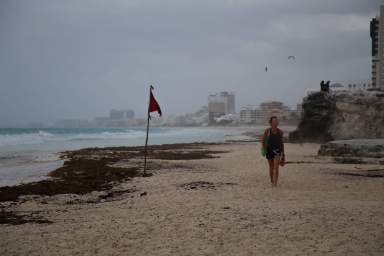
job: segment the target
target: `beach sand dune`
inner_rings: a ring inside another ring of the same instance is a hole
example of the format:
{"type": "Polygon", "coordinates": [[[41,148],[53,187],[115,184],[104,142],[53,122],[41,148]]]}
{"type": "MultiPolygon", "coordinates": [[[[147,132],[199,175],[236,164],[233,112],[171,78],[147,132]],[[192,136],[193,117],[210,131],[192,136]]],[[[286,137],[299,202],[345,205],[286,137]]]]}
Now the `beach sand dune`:
{"type": "Polygon", "coordinates": [[[259,144],[240,142],[208,145],[207,149],[219,152],[212,158],[185,160],[149,160],[153,164],[157,163],[161,168],[152,170],[153,175],[149,177],[136,177],[119,186],[126,189],[134,189],[135,193],[122,194],[115,200],[93,203],[63,203],[58,199],[48,201],[28,200],[13,207],[18,212],[35,212],[53,223],[28,223],[21,225],[1,225],[0,240],[0,255],[190,255],[384,255],[384,178],[379,175],[375,177],[344,175],[349,173],[368,172],[383,173],[376,170],[384,167],[379,165],[338,164],[326,157],[317,157],[318,144],[286,144],[287,164],[281,168],[278,187],[271,187],[269,179],[266,160],[260,156],[259,144]]]}

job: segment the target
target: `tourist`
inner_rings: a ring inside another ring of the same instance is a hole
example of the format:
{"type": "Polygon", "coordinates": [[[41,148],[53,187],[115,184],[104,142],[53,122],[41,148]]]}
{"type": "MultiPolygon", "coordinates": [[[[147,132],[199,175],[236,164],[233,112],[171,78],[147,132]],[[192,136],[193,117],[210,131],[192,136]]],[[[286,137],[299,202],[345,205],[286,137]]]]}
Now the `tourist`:
{"type": "Polygon", "coordinates": [[[279,173],[279,165],[283,166],[285,162],[284,146],[283,141],[283,131],[278,128],[278,120],[276,116],[272,116],[269,121],[270,127],[265,130],[262,140],[264,151],[269,164],[269,172],[272,186],[274,187],[277,186],[278,177],[279,173]]]}

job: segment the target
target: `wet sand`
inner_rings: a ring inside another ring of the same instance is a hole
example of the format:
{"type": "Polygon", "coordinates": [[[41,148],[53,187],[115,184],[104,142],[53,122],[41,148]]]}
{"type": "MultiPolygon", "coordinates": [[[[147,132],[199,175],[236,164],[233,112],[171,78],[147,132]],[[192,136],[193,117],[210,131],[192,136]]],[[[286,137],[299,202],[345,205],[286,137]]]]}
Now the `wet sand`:
{"type": "MultiPolygon", "coordinates": [[[[270,187],[266,160],[261,157],[258,144],[237,142],[217,144],[186,144],[160,147],[153,149],[149,163],[151,175],[144,177],[140,176],[141,148],[114,148],[68,152],[64,154],[67,159],[67,169],[61,169],[80,179],[76,190],[76,179],[66,179],[71,184],[60,183],[66,190],[48,194],[50,184],[45,186],[40,196],[28,195],[31,187],[8,188],[7,194],[20,193],[12,198],[13,202],[2,202],[2,220],[0,236],[0,255],[326,255],[384,255],[384,171],[382,165],[368,164],[342,164],[329,157],[317,157],[318,144],[286,144],[288,164],[281,169],[278,187],[270,187]],[[100,181],[89,185],[94,177],[85,175],[95,169],[71,163],[93,159],[100,170],[97,177],[104,177],[107,183],[100,181]],[[83,184],[88,184],[86,190],[81,189],[83,184]],[[77,194],[60,194],[64,191],[77,194]]],[[[58,169],[56,179],[64,180],[58,169]]],[[[4,190],[0,190],[0,199],[5,198],[4,190]]]]}

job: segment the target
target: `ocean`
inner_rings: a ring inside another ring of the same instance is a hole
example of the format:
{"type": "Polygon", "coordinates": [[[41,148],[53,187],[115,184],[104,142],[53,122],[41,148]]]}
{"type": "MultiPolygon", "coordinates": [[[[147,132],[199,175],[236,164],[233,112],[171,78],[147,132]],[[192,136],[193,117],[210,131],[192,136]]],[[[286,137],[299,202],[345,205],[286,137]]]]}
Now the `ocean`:
{"type": "MultiPolygon", "coordinates": [[[[82,148],[91,147],[122,146],[131,146],[144,145],[146,132],[146,128],[40,128],[0,128],[0,186],[7,186],[41,180],[47,178],[47,173],[61,166],[64,162],[58,158],[58,152],[68,150],[74,150],[82,148]]],[[[149,145],[154,144],[178,143],[201,142],[217,142],[234,139],[240,139],[247,138],[242,133],[243,129],[233,128],[192,127],[194,128],[150,128],[149,139],[149,145]]]]}

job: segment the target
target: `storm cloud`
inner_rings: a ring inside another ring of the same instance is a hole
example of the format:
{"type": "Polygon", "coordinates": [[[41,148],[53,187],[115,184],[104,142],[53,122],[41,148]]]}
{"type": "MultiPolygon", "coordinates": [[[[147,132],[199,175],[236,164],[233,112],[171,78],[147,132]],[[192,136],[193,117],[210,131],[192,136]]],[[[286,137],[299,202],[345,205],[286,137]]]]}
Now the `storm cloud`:
{"type": "Polygon", "coordinates": [[[370,79],[370,51],[369,20],[378,14],[381,1],[377,0],[209,0],[196,0],[192,1],[170,0],[160,1],[150,0],[0,0],[0,126],[9,126],[38,121],[49,123],[61,118],[90,118],[106,115],[110,109],[133,109],[138,116],[145,114],[149,84],[155,85],[155,92],[165,114],[192,112],[207,104],[207,95],[222,90],[234,91],[236,95],[236,107],[271,100],[280,100],[292,106],[300,102],[308,89],[317,88],[321,79],[340,82],[370,79]],[[296,60],[287,60],[288,55],[296,55],[296,60]],[[263,71],[268,65],[268,72],[263,71]]]}

